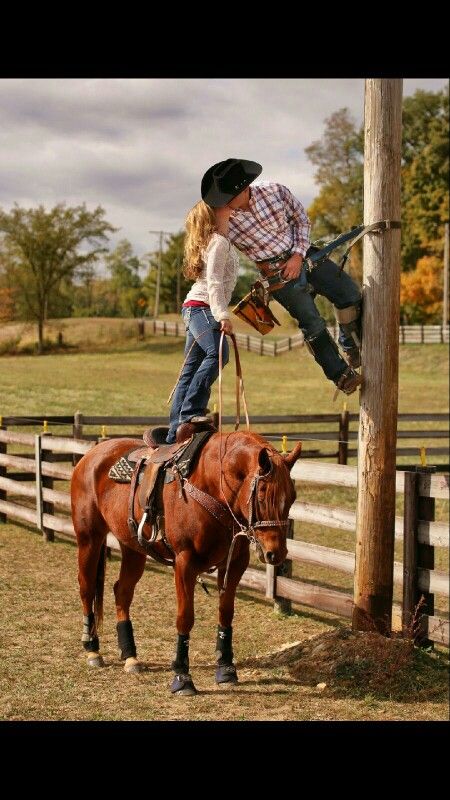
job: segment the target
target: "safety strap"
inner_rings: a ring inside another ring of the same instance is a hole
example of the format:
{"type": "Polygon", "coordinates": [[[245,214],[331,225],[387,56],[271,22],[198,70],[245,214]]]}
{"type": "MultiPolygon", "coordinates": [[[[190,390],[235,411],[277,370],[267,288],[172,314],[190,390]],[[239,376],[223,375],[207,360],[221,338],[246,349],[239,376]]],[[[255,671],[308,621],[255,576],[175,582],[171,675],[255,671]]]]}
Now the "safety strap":
{"type": "Polygon", "coordinates": [[[342,271],[348,258],[349,252],[356,242],[369,232],[380,232],[384,230],[401,228],[401,221],[382,220],[365,226],[363,225],[358,226],[349,231],[342,234],[316,252],[306,257],[305,260],[311,269],[319,262],[335,249],[349,240],[354,239],[341,259],[340,267],[340,271],[342,271]]]}

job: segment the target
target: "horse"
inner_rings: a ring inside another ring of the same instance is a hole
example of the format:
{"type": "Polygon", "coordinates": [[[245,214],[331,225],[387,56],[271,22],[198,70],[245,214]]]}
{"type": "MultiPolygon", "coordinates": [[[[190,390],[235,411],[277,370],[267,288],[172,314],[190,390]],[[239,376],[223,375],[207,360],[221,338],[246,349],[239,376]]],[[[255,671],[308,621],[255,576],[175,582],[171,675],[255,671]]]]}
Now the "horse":
{"type": "MultiPolygon", "coordinates": [[[[189,669],[189,637],[194,624],[194,588],[201,575],[216,570],[219,593],[219,613],[216,648],[215,683],[237,683],[238,677],[233,659],[232,628],[236,588],[249,562],[249,543],[256,545],[260,561],[276,566],[287,557],[286,536],[289,510],[296,497],[290,470],[301,453],[300,441],[289,454],[281,454],[259,434],[247,431],[226,433],[214,432],[203,446],[189,479],[164,483],[162,494],[165,521],[163,537],[152,544],[156,558],[174,566],[177,599],[176,648],[172,668],[175,674],[170,689],[173,694],[193,695],[197,692],[189,669]]],[[[103,596],[106,560],[106,538],[109,531],[118,539],[122,555],[119,579],[114,585],[119,651],[126,672],[137,672],[144,668],[137,655],[130,612],[135,586],[143,574],[147,554],[128,524],[129,485],[115,482],[109,476],[109,470],[126,452],[143,445],[142,441],[129,438],[112,439],[99,443],[84,455],[74,468],[71,484],[72,517],[78,545],[78,576],[84,619],[82,640],[90,666],[104,667],[98,636],[103,615],[103,596]]],[[[133,503],[134,520],[142,519],[143,512],[135,495],[133,503]]],[[[143,524],[142,529],[149,539],[149,526],[143,524]]]]}

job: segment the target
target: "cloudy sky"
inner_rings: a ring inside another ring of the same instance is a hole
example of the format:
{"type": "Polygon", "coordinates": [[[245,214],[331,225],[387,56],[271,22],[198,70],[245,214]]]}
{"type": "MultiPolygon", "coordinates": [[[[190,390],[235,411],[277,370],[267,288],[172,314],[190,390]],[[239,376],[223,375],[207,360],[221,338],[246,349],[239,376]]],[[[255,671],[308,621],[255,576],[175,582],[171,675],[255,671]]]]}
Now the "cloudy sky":
{"type": "MultiPolygon", "coordinates": [[[[73,206],[85,201],[89,209],[104,206],[107,220],[120,230],[111,239],[111,246],[123,237],[131,241],[138,256],[156,247],[157,238],[149,230],[180,231],[187,211],[199,198],[201,176],[211,164],[229,157],[247,158],[263,164],[261,179],[278,181],[287,185],[307,207],[316,193],[312,167],[303,150],[323,134],[325,118],[343,106],[348,107],[358,124],[363,120],[363,79],[98,79],[0,79],[0,207],[9,211],[15,202],[27,208],[42,204],[49,208],[62,200],[73,206]]],[[[404,95],[410,95],[418,88],[435,91],[443,88],[447,79],[409,79],[404,80],[404,95]]]]}

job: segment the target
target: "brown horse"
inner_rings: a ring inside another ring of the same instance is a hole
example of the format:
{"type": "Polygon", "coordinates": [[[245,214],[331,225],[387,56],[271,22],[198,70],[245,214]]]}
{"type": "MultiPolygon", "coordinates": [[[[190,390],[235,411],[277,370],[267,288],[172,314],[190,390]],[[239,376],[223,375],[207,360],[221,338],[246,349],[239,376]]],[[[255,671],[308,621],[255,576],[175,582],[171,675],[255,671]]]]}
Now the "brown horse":
{"type": "MultiPolygon", "coordinates": [[[[163,490],[165,525],[164,539],[153,544],[161,558],[173,562],[178,606],[176,625],[178,633],[175,657],[172,665],[175,675],[171,688],[172,693],[195,694],[196,690],[189,674],[189,635],[194,623],[194,588],[199,575],[217,567],[220,594],[218,632],[216,650],[216,683],[237,682],[232,649],[232,626],[236,588],[249,562],[249,543],[255,543],[261,561],[276,565],[286,559],[286,530],[289,510],[295,498],[295,490],[289,472],[300,454],[301,442],[287,455],[283,456],[258,434],[247,432],[234,432],[230,434],[214,433],[204,445],[194,469],[181,490],[178,481],[165,484],[163,490]],[[200,490],[195,498],[191,486],[200,490]]],[[[104,666],[99,650],[98,631],[102,615],[107,532],[111,531],[119,540],[122,556],[119,580],[114,584],[119,648],[127,672],[140,670],[129,612],[135,587],[143,573],[147,554],[130,531],[127,522],[127,509],[130,487],[113,481],[108,475],[110,469],[121,456],[143,443],[133,439],[111,439],[98,444],[81,459],[74,469],[71,486],[72,515],[78,543],[79,583],[84,615],[83,644],[88,653],[88,663],[93,666],[104,666]]],[[[144,514],[135,497],[134,516],[138,522],[144,514]]],[[[148,526],[143,525],[144,536],[149,537],[148,526]]]]}

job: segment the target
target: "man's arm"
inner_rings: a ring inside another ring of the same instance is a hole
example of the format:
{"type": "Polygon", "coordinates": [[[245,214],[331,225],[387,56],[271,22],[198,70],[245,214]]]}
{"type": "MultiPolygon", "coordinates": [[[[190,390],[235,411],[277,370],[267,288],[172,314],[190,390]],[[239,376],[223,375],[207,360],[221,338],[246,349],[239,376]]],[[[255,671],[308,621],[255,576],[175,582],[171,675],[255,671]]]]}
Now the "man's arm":
{"type": "Polygon", "coordinates": [[[293,242],[292,255],[284,265],[283,274],[286,279],[291,280],[299,277],[302,266],[304,257],[309,247],[311,224],[306,212],[302,204],[290,191],[287,187],[280,185],[280,196],[284,204],[286,211],[286,217],[288,222],[291,226],[293,233],[293,242]]]}

